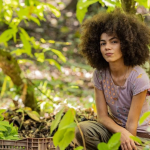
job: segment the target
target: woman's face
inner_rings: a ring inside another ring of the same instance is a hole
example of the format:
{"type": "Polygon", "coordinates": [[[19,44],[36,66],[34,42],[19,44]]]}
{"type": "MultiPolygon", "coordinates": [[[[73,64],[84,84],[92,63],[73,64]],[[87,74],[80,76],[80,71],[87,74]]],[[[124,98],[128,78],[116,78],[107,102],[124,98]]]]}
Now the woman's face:
{"type": "Polygon", "coordinates": [[[115,34],[111,34],[111,35],[106,33],[102,33],[100,39],[100,50],[104,59],[109,63],[114,62],[116,62],[120,60],[123,60],[123,56],[121,50],[121,46],[120,41],[115,34]]]}

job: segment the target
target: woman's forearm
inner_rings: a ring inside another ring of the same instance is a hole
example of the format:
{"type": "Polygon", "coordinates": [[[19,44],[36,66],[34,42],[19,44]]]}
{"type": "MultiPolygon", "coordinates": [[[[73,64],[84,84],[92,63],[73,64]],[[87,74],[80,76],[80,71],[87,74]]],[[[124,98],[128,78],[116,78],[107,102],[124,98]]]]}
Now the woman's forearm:
{"type": "Polygon", "coordinates": [[[126,128],[129,132],[135,136],[136,136],[137,132],[137,124],[129,124],[131,125],[127,124],[126,123],[126,128]]]}
{"type": "Polygon", "coordinates": [[[121,132],[121,133],[125,131],[126,129],[120,126],[113,121],[109,116],[104,116],[106,117],[100,117],[100,119],[98,119],[98,123],[99,122],[107,128],[110,132],[114,133],[121,132]]]}

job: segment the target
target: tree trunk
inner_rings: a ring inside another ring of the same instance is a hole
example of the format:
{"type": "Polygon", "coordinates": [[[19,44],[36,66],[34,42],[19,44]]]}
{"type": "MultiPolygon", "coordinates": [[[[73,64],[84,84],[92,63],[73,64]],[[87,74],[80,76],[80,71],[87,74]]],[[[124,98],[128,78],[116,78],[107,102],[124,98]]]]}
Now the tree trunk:
{"type": "Polygon", "coordinates": [[[134,0],[121,0],[121,4],[124,11],[131,14],[135,14],[136,12],[136,8],[135,7],[136,1],[134,0]]]}
{"type": "Polygon", "coordinates": [[[28,81],[27,79],[27,88],[26,92],[23,93],[22,91],[24,91],[23,89],[25,84],[21,76],[21,70],[16,59],[8,52],[3,50],[0,50],[0,69],[1,67],[4,73],[5,74],[9,76],[14,84],[15,85],[21,88],[21,92],[19,94],[23,95],[24,97],[23,102],[25,106],[30,107],[34,110],[36,109],[37,105],[36,100],[34,94],[34,90],[33,88],[28,81]]]}

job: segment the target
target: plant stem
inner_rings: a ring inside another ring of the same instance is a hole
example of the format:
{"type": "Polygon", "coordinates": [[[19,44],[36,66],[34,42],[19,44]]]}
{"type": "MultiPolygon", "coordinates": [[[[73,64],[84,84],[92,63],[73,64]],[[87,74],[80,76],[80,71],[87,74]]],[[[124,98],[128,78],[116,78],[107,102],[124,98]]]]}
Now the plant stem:
{"type": "Polygon", "coordinates": [[[51,98],[46,95],[47,94],[41,91],[43,90],[41,90],[29,79],[27,79],[33,86],[37,88],[38,91],[39,89],[39,93],[40,92],[48,98],[51,102],[56,103],[56,102],[51,99],[51,98]]]}
{"type": "Polygon", "coordinates": [[[86,150],[85,140],[83,134],[83,133],[80,127],[76,118],[76,115],[75,117],[75,121],[80,132],[83,142],[84,150],[86,150]]]}

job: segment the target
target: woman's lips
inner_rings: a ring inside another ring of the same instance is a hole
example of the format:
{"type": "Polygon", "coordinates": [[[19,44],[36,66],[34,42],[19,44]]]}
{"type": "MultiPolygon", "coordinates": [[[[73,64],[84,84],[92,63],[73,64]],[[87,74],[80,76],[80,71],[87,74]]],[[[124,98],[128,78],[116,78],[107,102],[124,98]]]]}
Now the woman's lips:
{"type": "Polygon", "coordinates": [[[112,56],[114,54],[112,53],[107,53],[104,55],[108,56],[112,56]]]}

